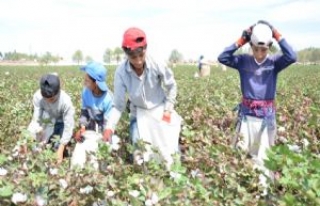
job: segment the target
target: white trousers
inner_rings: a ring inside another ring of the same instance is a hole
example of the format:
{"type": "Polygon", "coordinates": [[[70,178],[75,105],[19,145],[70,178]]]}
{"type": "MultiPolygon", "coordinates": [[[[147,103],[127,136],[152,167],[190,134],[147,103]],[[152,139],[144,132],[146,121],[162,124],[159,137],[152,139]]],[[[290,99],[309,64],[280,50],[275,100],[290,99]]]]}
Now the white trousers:
{"type": "Polygon", "coordinates": [[[264,165],[264,161],[267,157],[266,151],[274,145],[274,141],[276,133],[276,125],[275,121],[267,123],[265,119],[245,115],[242,119],[239,134],[239,140],[237,143],[237,147],[242,149],[246,152],[252,157],[253,161],[255,167],[261,171],[264,175],[261,174],[259,177],[260,182],[266,189],[267,185],[267,181],[265,175],[273,180],[273,173],[267,169],[264,165]]]}

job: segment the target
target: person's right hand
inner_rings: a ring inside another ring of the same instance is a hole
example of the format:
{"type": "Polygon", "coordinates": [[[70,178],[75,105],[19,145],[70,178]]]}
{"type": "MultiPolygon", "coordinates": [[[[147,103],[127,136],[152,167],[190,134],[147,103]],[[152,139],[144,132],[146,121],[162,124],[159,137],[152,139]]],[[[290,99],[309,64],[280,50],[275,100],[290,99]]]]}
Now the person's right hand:
{"type": "Polygon", "coordinates": [[[236,43],[238,46],[239,47],[243,46],[244,45],[250,41],[253,27],[256,25],[254,24],[252,25],[248,28],[244,30],[243,31],[240,38],[238,39],[236,43]]]}
{"type": "Polygon", "coordinates": [[[82,137],[83,133],[87,130],[85,130],[85,126],[81,126],[81,127],[76,133],[74,136],[74,137],[77,142],[81,142],[82,141],[82,137]]]}
{"type": "Polygon", "coordinates": [[[113,133],[114,132],[110,129],[106,129],[103,133],[103,141],[107,142],[111,142],[112,137],[113,133]]]}

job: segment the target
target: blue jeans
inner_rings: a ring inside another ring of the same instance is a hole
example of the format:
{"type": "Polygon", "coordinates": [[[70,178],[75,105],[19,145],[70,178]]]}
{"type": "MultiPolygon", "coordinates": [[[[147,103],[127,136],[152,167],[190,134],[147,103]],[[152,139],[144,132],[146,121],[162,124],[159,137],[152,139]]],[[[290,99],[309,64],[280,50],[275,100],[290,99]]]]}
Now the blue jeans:
{"type": "Polygon", "coordinates": [[[140,138],[140,137],[137,124],[137,119],[136,117],[132,117],[131,119],[130,117],[130,126],[129,133],[132,144],[135,145],[136,143],[140,138]]]}
{"type": "MultiPolygon", "coordinates": [[[[57,151],[60,145],[60,142],[58,141],[54,142],[53,139],[54,141],[54,136],[59,136],[61,140],[61,138],[64,130],[64,123],[62,122],[56,122],[54,126],[54,130],[52,134],[49,139],[48,144],[51,144],[52,148],[53,151],[57,151]]],[[[69,156],[67,151],[65,148],[63,156],[65,157],[69,156]]]]}

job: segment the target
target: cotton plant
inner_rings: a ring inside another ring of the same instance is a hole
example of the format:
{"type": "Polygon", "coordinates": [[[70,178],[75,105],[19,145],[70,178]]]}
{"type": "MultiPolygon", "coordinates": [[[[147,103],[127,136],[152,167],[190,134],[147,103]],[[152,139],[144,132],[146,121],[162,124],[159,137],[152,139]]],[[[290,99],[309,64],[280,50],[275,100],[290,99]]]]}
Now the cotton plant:
{"type": "Polygon", "coordinates": [[[152,193],[151,197],[148,198],[145,202],[145,206],[152,206],[157,204],[159,200],[159,198],[157,194],[156,193],[152,193]]]}
{"type": "Polygon", "coordinates": [[[8,174],[8,170],[2,167],[0,167],[0,176],[4,176],[8,174]]]}
{"type": "Polygon", "coordinates": [[[26,194],[18,192],[16,194],[15,192],[12,196],[11,200],[14,204],[25,203],[27,200],[28,199],[26,194]]]}

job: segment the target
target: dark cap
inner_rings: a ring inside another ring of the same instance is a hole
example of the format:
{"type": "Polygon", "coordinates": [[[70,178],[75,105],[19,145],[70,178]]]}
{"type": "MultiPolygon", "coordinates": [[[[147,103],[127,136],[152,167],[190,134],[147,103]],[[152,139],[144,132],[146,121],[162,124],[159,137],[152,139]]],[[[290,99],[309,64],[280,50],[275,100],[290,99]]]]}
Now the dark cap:
{"type": "Polygon", "coordinates": [[[54,96],[59,93],[60,89],[60,80],[58,76],[53,74],[45,74],[47,75],[43,75],[40,80],[40,87],[42,96],[46,98],[50,98],[54,96]]]}

